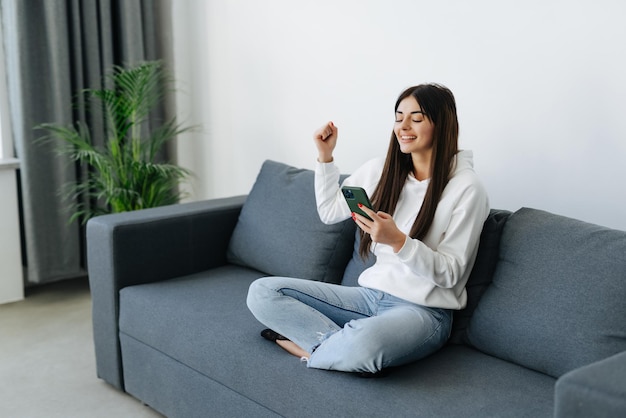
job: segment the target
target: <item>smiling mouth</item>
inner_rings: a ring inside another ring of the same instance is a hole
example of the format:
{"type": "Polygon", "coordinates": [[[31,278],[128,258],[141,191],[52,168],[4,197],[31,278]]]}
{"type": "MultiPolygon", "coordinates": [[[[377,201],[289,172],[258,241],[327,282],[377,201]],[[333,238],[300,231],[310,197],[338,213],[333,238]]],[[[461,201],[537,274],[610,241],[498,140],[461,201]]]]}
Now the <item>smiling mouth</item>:
{"type": "Polygon", "coordinates": [[[403,141],[411,141],[417,139],[417,137],[415,136],[402,136],[399,138],[403,141]]]}

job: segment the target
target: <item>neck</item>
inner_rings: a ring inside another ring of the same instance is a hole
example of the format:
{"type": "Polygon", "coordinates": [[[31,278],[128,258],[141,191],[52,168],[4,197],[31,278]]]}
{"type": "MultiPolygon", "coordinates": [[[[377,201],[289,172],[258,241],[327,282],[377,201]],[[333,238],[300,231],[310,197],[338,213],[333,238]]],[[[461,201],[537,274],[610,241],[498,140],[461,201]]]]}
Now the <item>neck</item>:
{"type": "Polygon", "coordinates": [[[422,181],[427,179],[431,177],[431,158],[432,152],[425,153],[412,153],[413,171],[414,176],[417,180],[422,181]]]}

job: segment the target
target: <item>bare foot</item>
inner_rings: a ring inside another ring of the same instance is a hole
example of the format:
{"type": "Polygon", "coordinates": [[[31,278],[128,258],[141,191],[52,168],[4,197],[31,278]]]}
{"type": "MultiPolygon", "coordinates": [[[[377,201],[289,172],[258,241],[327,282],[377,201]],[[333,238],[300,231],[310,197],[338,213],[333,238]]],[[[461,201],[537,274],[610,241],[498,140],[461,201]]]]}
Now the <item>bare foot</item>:
{"type": "Polygon", "coordinates": [[[276,340],[276,343],[289,353],[297,357],[309,359],[310,354],[293,342],[289,340],[276,340]]]}

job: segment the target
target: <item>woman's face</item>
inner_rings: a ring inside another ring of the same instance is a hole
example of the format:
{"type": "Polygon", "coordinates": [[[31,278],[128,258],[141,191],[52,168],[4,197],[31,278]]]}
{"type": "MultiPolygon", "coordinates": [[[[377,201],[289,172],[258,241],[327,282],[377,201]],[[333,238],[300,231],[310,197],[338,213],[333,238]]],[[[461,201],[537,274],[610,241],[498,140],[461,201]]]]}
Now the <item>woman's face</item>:
{"type": "Polygon", "coordinates": [[[429,153],[432,148],[432,139],[434,126],[430,120],[423,114],[417,101],[413,96],[409,96],[401,101],[395,113],[395,124],[394,129],[401,152],[406,154],[411,153],[429,153]]]}

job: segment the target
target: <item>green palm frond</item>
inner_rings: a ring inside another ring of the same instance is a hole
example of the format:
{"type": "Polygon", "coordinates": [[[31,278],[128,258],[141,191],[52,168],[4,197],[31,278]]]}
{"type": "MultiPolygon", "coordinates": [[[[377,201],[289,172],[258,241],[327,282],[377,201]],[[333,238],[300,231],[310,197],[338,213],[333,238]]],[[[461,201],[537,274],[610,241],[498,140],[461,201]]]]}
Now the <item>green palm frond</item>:
{"type": "Polygon", "coordinates": [[[46,123],[37,127],[49,133],[40,140],[48,141],[53,140],[60,144],[56,150],[73,160],[85,164],[89,167],[87,178],[76,184],[65,185],[63,193],[66,199],[73,203],[71,221],[82,219],[84,223],[90,218],[101,214],[128,211],[177,203],[181,197],[177,187],[191,175],[190,171],[167,162],[156,161],[158,155],[167,142],[186,132],[196,128],[182,126],[173,118],[148,131],[150,117],[154,109],[162,100],[172,80],[166,75],[159,61],[143,62],[133,68],[114,67],[107,78],[112,89],[88,89],[83,92],[91,98],[92,110],[101,112],[105,120],[105,143],[102,147],[93,145],[89,128],[80,121],[69,127],[46,123]],[[94,207],[92,202],[102,202],[94,207]]]}
{"type": "Polygon", "coordinates": [[[159,126],[152,131],[152,141],[146,142],[144,144],[144,157],[151,162],[156,156],[160,149],[172,138],[177,137],[182,134],[197,129],[195,126],[183,126],[177,123],[177,119],[173,118],[159,126]]]}

